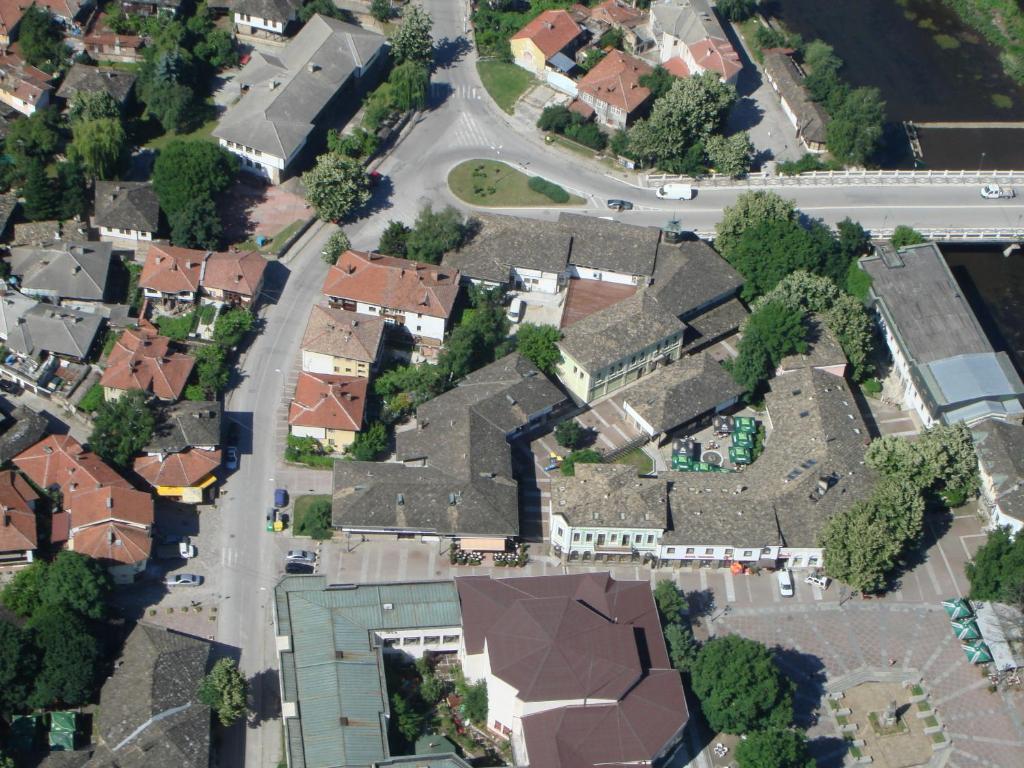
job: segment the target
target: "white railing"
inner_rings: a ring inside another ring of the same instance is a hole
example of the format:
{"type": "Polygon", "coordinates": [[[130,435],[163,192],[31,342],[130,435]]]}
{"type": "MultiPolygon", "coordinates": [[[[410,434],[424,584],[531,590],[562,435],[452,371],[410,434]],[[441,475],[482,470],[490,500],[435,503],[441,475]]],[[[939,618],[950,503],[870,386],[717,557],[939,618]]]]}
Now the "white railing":
{"type": "Polygon", "coordinates": [[[640,179],[649,189],[668,183],[687,183],[703,187],[730,188],[754,188],[800,186],[859,185],[863,186],[984,184],[989,183],[1024,184],[1024,171],[1000,170],[987,171],[949,170],[902,171],[868,170],[845,170],[841,171],[811,171],[791,176],[756,174],[740,179],[715,174],[698,178],[680,175],[664,174],[641,174],[640,179]]]}
{"type": "MultiPolygon", "coordinates": [[[[959,242],[1024,242],[1024,228],[1020,227],[994,228],[928,228],[918,226],[914,228],[928,240],[959,242]]],[[[893,227],[867,229],[867,233],[871,238],[880,239],[890,238],[894,231],[893,227]]],[[[717,236],[714,229],[696,229],[691,231],[699,238],[711,241],[717,236]]]]}

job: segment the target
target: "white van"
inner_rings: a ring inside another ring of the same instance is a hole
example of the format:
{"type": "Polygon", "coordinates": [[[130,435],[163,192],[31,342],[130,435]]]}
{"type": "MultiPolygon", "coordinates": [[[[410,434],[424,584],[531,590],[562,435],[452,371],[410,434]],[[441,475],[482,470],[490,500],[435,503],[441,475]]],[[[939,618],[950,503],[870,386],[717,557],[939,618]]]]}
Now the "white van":
{"type": "Polygon", "coordinates": [[[522,318],[525,308],[525,302],[522,298],[514,297],[511,302],[508,309],[507,314],[508,319],[514,323],[518,323],[522,318]]]}
{"type": "Polygon", "coordinates": [[[687,184],[671,183],[659,187],[656,194],[659,199],[678,200],[691,200],[695,196],[696,190],[687,184]]]}
{"type": "Polygon", "coordinates": [[[791,572],[788,569],[784,568],[778,571],[777,574],[778,583],[780,594],[784,597],[792,597],[794,594],[794,584],[791,572]]]}

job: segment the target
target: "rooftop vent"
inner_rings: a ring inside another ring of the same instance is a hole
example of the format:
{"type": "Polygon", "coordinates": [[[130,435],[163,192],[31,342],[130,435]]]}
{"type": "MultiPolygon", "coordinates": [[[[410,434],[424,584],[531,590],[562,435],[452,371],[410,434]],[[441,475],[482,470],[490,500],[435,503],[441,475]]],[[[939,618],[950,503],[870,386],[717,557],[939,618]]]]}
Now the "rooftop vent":
{"type": "Polygon", "coordinates": [[[343,650],[336,650],[335,653],[335,658],[338,659],[342,659],[346,656],[345,655],[343,650]]]}
{"type": "Polygon", "coordinates": [[[398,493],[397,496],[396,501],[398,505],[404,505],[405,502],[405,498],[403,493],[398,493]]]}
{"type": "Polygon", "coordinates": [[[342,715],[339,719],[339,724],[344,727],[349,725],[349,718],[342,715]]]}
{"type": "Polygon", "coordinates": [[[387,602],[382,604],[382,610],[388,611],[393,610],[394,610],[394,606],[393,603],[387,602]]]}

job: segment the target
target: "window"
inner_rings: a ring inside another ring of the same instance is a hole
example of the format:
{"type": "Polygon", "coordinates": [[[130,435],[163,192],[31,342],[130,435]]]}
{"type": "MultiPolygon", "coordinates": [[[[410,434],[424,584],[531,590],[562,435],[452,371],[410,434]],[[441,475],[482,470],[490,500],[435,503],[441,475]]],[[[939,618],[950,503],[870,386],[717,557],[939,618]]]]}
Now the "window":
{"type": "Polygon", "coordinates": [[[808,565],[810,566],[814,566],[818,565],[818,557],[816,556],[810,556],[808,559],[808,565]]]}
{"type": "Polygon", "coordinates": [[[424,644],[431,644],[436,645],[440,643],[440,636],[424,636],[423,640],[424,644]]]}
{"type": "Polygon", "coordinates": [[[573,368],[573,372],[574,374],[578,372],[578,370],[577,366],[574,365],[573,368]]]}
{"type": "Polygon", "coordinates": [[[654,535],[652,534],[648,534],[647,537],[647,544],[653,544],[654,540],[654,535]]]}
{"type": "Polygon", "coordinates": [[[675,547],[667,547],[666,550],[666,554],[674,554],[676,549],[675,547]]]}
{"type": "Polygon", "coordinates": [[[419,325],[416,326],[416,330],[417,332],[421,331],[421,326],[419,325]]]}
{"type": "Polygon", "coordinates": [[[402,646],[408,646],[415,645],[417,646],[421,644],[421,638],[417,636],[418,637],[406,637],[402,639],[402,646]]]}
{"type": "Polygon", "coordinates": [[[746,557],[751,557],[753,553],[752,554],[752,550],[744,550],[743,552],[743,556],[746,557]]]}
{"type": "Polygon", "coordinates": [[[580,540],[580,533],[578,532],[574,532],[573,534],[572,541],[575,542],[579,542],[580,540]]]}
{"type": "Polygon", "coordinates": [[[695,551],[693,547],[690,547],[686,548],[685,553],[687,555],[692,555],[696,552],[695,551]]]}
{"type": "Polygon", "coordinates": [[[610,536],[610,541],[613,542],[617,542],[618,538],[618,533],[612,533],[610,536]]]}
{"type": "Polygon", "coordinates": [[[713,555],[714,551],[713,548],[705,548],[704,553],[706,555],[713,555]]]}
{"type": "Polygon", "coordinates": [[[560,525],[557,529],[557,534],[559,537],[563,536],[563,529],[560,525]]]}
{"type": "Polygon", "coordinates": [[[585,537],[585,541],[590,544],[593,540],[593,534],[591,533],[587,533],[585,537]]]}
{"type": "Polygon", "coordinates": [[[730,548],[725,550],[725,557],[730,560],[733,556],[733,549],[730,548]]]}
{"type": "Polygon", "coordinates": [[[458,643],[460,639],[458,635],[445,635],[442,639],[443,644],[453,644],[458,643]]]}

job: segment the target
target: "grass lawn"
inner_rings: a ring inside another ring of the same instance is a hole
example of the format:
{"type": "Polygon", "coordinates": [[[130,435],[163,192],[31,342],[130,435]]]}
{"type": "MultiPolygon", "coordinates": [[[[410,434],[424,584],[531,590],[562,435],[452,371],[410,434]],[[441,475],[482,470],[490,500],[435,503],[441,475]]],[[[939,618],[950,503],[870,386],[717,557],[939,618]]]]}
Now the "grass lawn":
{"type": "Polygon", "coordinates": [[[635,466],[640,474],[648,474],[652,472],[654,468],[652,459],[641,449],[637,448],[617,458],[614,463],[623,464],[627,464],[635,466]]]}
{"type": "MultiPolygon", "coordinates": [[[[529,177],[502,162],[487,160],[469,160],[458,165],[449,174],[448,183],[452,192],[463,201],[475,205],[495,207],[552,207],[556,205],[550,198],[528,188],[529,177]]],[[[585,204],[584,199],[570,194],[566,206],[580,206],[585,204]]]]}
{"type": "Polygon", "coordinates": [[[189,139],[205,139],[214,142],[218,141],[211,135],[218,122],[218,117],[215,115],[209,120],[201,125],[190,133],[180,134],[169,132],[154,138],[145,144],[145,148],[157,151],[161,150],[171,141],[178,138],[189,139]]]}
{"type": "Polygon", "coordinates": [[[503,111],[509,114],[513,114],[516,102],[534,81],[532,75],[518,65],[491,60],[477,62],[478,72],[485,88],[491,97],[503,111]]]}
{"type": "Polygon", "coordinates": [[[325,520],[310,519],[315,507],[320,507],[324,504],[330,505],[332,497],[328,494],[320,495],[303,495],[296,498],[294,502],[293,517],[291,524],[294,532],[298,535],[310,535],[318,539],[331,538],[331,532],[328,526],[330,522],[329,517],[325,520]],[[326,521],[327,526],[323,526],[326,521]]]}

